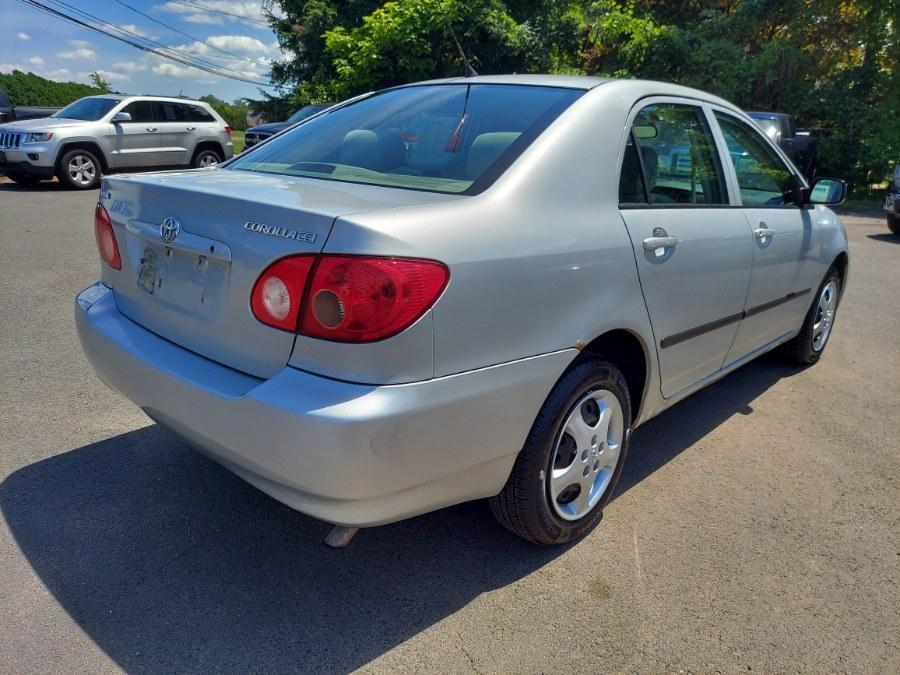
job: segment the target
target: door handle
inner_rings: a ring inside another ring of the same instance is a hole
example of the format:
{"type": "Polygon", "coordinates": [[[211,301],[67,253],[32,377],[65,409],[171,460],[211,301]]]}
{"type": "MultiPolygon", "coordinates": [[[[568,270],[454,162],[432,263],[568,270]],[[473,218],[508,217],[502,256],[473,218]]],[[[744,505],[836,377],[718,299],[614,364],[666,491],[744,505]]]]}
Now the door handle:
{"type": "Polygon", "coordinates": [[[655,227],[652,232],[652,236],[644,239],[642,243],[645,251],[652,252],[656,251],[658,256],[665,251],[661,252],[658,249],[671,249],[675,247],[679,241],[678,237],[669,236],[665,229],[660,227],[655,227]]]}
{"type": "Polygon", "coordinates": [[[187,126],[186,129],[188,131],[192,131],[196,130],[196,127],[194,126],[187,126]]]}
{"type": "Polygon", "coordinates": [[[753,230],[754,235],[759,243],[764,246],[768,245],[772,240],[775,234],[775,231],[769,228],[766,223],[762,221],[758,223],[758,228],[753,230]]]}
{"type": "Polygon", "coordinates": [[[145,131],[152,132],[158,131],[158,127],[147,127],[145,131]]]}

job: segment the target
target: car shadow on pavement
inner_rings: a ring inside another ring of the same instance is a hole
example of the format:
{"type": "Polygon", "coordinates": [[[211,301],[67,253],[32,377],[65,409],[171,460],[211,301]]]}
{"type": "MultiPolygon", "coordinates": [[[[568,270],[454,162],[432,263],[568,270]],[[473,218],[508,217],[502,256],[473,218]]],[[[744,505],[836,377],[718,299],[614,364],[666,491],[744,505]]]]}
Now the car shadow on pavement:
{"type": "MultiPolygon", "coordinates": [[[[330,550],[320,543],[329,527],[275,502],[209,460],[195,454],[161,426],[153,425],[25,466],[0,483],[0,509],[22,552],[49,590],[89,637],[126,671],[345,671],[358,668],[460,609],[481,594],[519,580],[566,551],[525,544],[495,523],[484,501],[465,504],[392,525],[362,531],[347,550],[330,550]]],[[[800,371],[764,361],[747,366],[635,431],[631,453],[620,483],[619,497],[732,415],[752,413],[751,402],[781,378],[800,371]]]]}
{"type": "Polygon", "coordinates": [[[32,185],[20,184],[13,182],[0,181],[0,192],[25,192],[23,193],[34,192],[65,191],[62,185],[55,179],[51,181],[43,181],[32,185]]]}
{"type": "Polygon", "coordinates": [[[900,244],[900,235],[896,235],[887,233],[883,233],[881,234],[873,234],[867,235],[868,239],[896,244],[900,244]]]}

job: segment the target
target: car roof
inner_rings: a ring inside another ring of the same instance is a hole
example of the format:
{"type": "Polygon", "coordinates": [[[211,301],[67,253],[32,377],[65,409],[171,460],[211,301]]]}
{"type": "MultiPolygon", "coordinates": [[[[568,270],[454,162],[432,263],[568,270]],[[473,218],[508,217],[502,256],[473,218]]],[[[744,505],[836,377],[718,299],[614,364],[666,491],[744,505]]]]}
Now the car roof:
{"type": "Polygon", "coordinates": [[[587,90],[611,80],[607,78],[601,78],[589,76],[573,75],[525,74],[501,74],[499,75],[482,75],[467,77],[460,77],[437,79],[411,83],[403,86],[413,86],[439,84],[512,84],[570,88],[587,90]]]}
{"type": "Polygon", "coordinates": [[[132,99],[144,99],[177,103],[185,103],[199,105],[208,105],[201,101],[186,98],[166,96],[135,94],[100,94],[86,97],[84,98],[96,98],[111,99],[121,101],[132,99]]]}

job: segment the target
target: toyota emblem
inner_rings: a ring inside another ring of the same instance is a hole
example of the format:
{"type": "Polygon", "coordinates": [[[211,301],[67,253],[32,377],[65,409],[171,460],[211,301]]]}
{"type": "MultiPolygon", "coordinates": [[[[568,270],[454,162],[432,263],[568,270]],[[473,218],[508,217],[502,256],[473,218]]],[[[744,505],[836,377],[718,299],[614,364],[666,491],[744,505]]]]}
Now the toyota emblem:
{"type": "Polygon", "coordinates": [[[161,240],[166,243],[171,243],[176,239],[181,230],[181,224],[175,217],[167,217],[162,222],[159,230],[161,240]]]}

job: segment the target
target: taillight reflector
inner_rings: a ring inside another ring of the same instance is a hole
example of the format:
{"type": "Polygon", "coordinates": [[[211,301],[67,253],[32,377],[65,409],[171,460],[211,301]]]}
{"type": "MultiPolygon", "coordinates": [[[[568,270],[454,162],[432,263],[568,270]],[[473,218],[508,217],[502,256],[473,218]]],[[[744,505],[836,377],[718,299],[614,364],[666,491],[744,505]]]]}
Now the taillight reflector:
{"type": "Polygon", "coordinates": [[[102,203],[98,202],[95,208],[95,219],[94,223],[95,227],[95,238],[101,259],[111,267],[117,270],[121,270],[121,259],[110,217],[102,203]]]}

